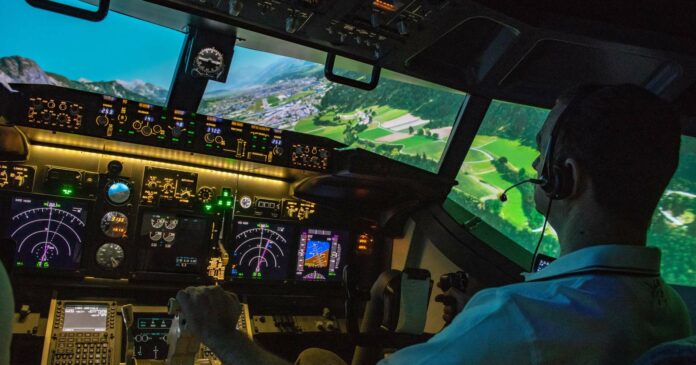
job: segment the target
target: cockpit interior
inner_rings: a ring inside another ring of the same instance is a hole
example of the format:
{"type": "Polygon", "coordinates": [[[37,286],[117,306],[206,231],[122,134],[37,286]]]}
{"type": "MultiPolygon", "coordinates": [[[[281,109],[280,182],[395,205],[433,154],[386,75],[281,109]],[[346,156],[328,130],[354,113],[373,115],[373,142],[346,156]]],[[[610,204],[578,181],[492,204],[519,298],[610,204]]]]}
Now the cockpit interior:
{"type": "Polygon", "coordinates": [[[395,350],[427,341],[446,326],[436,296],[448,287],[493,288],[523,281],[521,273],[541,270],[561,254],[557,235],[534,208],[534,187],[530,184],[509,187],[536,176],[532,163],[540,154],[534,139],[562,91],[584,83],[637,84],[671,103],[679,110],[682,133],[679,165],[654,214],[646,242],[662,251],[661,277],[680,294],[696,320],[696,29],[693,25],[696,4],[677,0],[616,1],[436,0],[4,0],[0,6],[0,254],[8,279],[0,278],[0,313],[11,313],[11,323],[1,324],[12,331],[9,364],[223,364],[217,354],[197,339],[187,338],[171,301],[180,289],[213,284],[237,295],[243,307],[236,328],[255,343],[292,363],[305,348],[326,348],[353,365],[373,364],[395,350]],[[11,293],[14,307],[1,296],[11,293]]]}

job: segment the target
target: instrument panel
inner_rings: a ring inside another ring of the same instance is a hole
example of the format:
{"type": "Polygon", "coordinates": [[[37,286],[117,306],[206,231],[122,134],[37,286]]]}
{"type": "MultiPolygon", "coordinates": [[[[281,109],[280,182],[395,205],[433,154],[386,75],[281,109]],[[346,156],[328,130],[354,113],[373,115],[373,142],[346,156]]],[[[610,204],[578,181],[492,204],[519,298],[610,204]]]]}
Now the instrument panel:
{"type": "Polygon", "coordinates": [[[344,146],[337,142],[303,134],[178,110],[168,110],[159,106],[103,95],[45,85],[12,84],[14,88],[21,92],[21,99],[13,102],[20,106],[14,119],[24,126],[102,138],[139,144],[224,157],[233,159],[313,171],[331,171],[334,148],[344,146]]]}

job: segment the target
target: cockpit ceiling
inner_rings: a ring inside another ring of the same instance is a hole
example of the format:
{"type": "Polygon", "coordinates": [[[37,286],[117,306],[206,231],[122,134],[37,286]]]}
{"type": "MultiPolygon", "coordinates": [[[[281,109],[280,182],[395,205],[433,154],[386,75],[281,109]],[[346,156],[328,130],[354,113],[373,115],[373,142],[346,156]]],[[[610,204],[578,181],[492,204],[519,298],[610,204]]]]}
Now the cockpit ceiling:
{"type": "MultiPolygon", "coordinates": [[[[315,9],[302,9],[309,16],[297,31],[288,32],[284,14],[297,5],[277,0],[277,7],[260,11],[261,2],[249,2],[238,16],[229,15],[227,1],[146,0],[141,1],[112,0],[112,10],[183,31],[189,25],[201,26],[236,36],[242,46],[321,63],[329,52],[419,79],[464,91],[503,100],[545,107],[551,107],[562,88],[592,81],[615,83],[638,83],[671,100],[675,99],[696,80],[696,32],[683,27],[684,17],[692,12],[663,9],[651,13],[643,7],[627,1],[625,7],[597,1],[583,2],[573,1],[568,2],[487,0],[472,1],[462,0],[438,1],[415,0],[404,3],[402,15],[413,6],[430,9],[418,22],[414,20],[403,34],[395,33],[391,17],[385,16],[382,24],[370,24],[371,4],[363,1],[347,1],[330,5],[319,2],[315,9]],[[333,38],[347,29],[363,30],[369,34],[386,34],[378,53],[374,42],[351,34],[340,42],[333,38]]],[[[671,1],[686,10],[692,5],[671,1]]],[[[657,1],[647,1],[648,5],[657,8],[657,1]]]]}

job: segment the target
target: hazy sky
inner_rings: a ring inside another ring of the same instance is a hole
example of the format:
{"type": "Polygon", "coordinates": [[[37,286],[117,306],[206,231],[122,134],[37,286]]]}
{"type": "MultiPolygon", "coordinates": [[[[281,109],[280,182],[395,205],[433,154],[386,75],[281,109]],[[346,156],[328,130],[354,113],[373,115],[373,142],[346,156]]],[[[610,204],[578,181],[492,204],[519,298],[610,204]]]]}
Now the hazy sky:
{"type": "MultiPolygon", "coordinates": [[[[60,74],[72,79],[86,78],[93,81],[128,80],[140,79],[166,88],[170,85],[185,36],[183,33],[112,12],[101,22],[90,22],[34,8],[22,0],[2,0],[0,6],[3,19],[0,23],[0,57],[18,55],[35,60],[44,70],[60,74]]],[[[234,55],[231,78],[235,69],[261,68],[277,60],[278,56],[237,47],[234,55]]],[[[62,0],[63,3],[77,3],[77,0],[62,0]]]]}

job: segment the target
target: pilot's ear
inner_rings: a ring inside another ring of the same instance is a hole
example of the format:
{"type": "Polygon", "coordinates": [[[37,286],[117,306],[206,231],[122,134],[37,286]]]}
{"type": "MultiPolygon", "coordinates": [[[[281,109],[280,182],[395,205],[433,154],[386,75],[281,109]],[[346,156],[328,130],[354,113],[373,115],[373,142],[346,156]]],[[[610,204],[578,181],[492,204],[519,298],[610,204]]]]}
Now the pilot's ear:
{"type": "Polygon", "coordinates": [[[569,184],[568,189],[569,193],[568,198],[571,199],[576,198],[586,193],[589,186],[588,183],[588,176],[586,170],[578,161],[572,158],[567,158],[563,163],[564,173],[567,174],[565,183],[569,184]]]}

